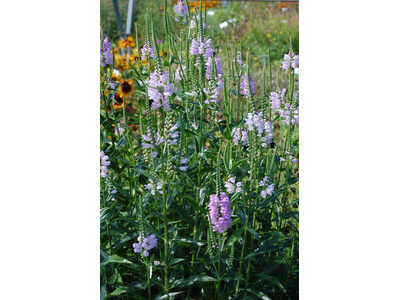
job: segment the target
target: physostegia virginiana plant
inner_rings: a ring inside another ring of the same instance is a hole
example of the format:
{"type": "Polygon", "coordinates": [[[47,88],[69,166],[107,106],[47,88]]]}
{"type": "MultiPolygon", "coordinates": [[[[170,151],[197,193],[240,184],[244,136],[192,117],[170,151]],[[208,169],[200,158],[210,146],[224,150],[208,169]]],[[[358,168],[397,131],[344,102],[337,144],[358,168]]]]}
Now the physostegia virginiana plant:
{"type": "Polygon", "coordinates": [[[206,15],[201,6],[190,13],[187,2],[178,1],[170,12],[165,0],[163,20],[163,49],[156,43],[162,29],[154,27],[154,13],[147,12],[145,28],[140,30],[143,40],[139,40],[136,25],[136,45],[139,58],[131,67],[135,86],[136,112],[127,111],[125,102],[121,109],[114,110],[112,103],[119,83],[112,80],[113,62],[111,44],[102,30],[100,37],[100,72],[101,136],[100,169],[101,191],[101,297],[124,295],[128,298],[167,299],[167,294],[178,299],[244,299],[249,293],[264,299],[294,299],[298,292],[298,216],[298,202],[292,188],[298,179],[294,174],[298,167],[298,145],[294,143],[299,123],[299,96],[295,86],[294,69],[298,67],[299,58],[290,47],[282,62],[282,73],[289,76],[289,86],[271,88],[271,65],[269,76],[269,89],[266,84],[265,71],[261,82],[256,82],[252,76],[249,53],[237,48],[231,50],[226,44],[224,53],[206,31],[206,15]],[[131,124],[139,125],[140,134],[134,134],[131,124]],[[224,58],[228,60],[224,70],[224,58]]]}

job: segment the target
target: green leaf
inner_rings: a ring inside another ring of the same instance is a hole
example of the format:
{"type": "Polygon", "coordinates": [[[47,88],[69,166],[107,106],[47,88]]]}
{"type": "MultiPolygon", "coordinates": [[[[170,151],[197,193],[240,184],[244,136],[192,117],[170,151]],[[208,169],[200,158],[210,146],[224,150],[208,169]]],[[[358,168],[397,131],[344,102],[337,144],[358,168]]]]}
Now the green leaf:
{"type": "Polygon", "coordinates": [[[186,237],[178,237],[174,239],[171,241],[177,242],[181,242],[189,244],[196,246],[203,246],[204,244],[204,243],[197,240],[186,237]]]}
{"type": "Polygon", "coordinates": [[[174,258],[173,260],[172,258],[168,264],[170,266],[179,262],[184,261],[186,260],[183,258],[174,258]]]}
{"type": "Polygon", "coordinates": [[[246,227],[242,226],[244,227],[239,228],[239,229],[234,231],[234,232],[230,237],[227,242],[226,246],[228,247],[229,246],[237,240],[242,232],[244,231],[246,227]]]}
{"type": "Polygon", "coordinates": [[[115,201],[115,203],[109,208],[102,209],[100,213],[100,223],[101,223],[107,220],[111,219],[111,218],[113,215],[116,208],[117,201],[115,201]]]}
{"type": "Polygon", "coordinates": [[[192,219],[187,212],[187,211],[183,209],[175,204],[171,204],[171,209],[174,210],[179,213],[180,216],[188,223],[190,227],[194,228],[194,223],[192,219]]]}
{"type": "Polygon", "coordinates": [[[279,288],[285,292],[286,292],[285,288],[283,286],[276,277],[271,276],[261,273],[259,274],[256,275],[256,276],[264,280],[270,281],[271,282],[278,286],[279,288]]]}
{"type": "Polygon", "coordinates": [[[195,275],[186,279],[182,279],[173,281],[170,288],[180,287],[184,287],[192,285],[198,283],[205,282],[216,281],[218,280],[209,276],[203,275],[195,275]]]}
{"type": "Polygon", "coordinates": [[[140,173],[148,178],[150,178],[158,182],[159,181],[161,180],[155,177],[149,173],[141,169],[139,169],[135,170],[139,173],[140,173]]]}
{"type": "Polygon", "coordinates": [[[103,260],[100,265],[100,269],[101,269],[106,265],[110,263],[118,263],[129,264],[133,264],[132,262],[125,259],[117,255],[112,255],[103,260]]]}
{"type": "Polygon", "coordinates": [[[279,248],[279,246],[271,246],[269,247],[264,247],[261,249],[251,253],[250,254],[246,256],[244,260],[246,260],[255,256],[269,252],[270,252],[279,248]]]}
{"type": "Polygon", "coordinates": [[[259,297],[261,298],[259,299],[266,300],[272,300],[269,297],[260,291],[255,291],[251,289],[246,289],[250,292],[258,296],[259,297]]]}
{"type": "Polygon", "coordinates": [[[160,296],[157,297],[153,300],[159,300],[168,299],[170,297],[175,296],[179,294],[183,293],[186,291],[182,291],[180,292],[176,292],[170,293],[160,296]]]}
{"type": "Polygon", "coordinates": [[[113,296],[120,295],[127,292],[126,289],[122,288],[124,287],[120,287],[118,288],[111,293],[107,295],[108,296],[103,299],[106,299],[113,296]]]}
{"type": "Polygon", "coordinates": [[[255,235],[255,237],[260,243],[260,239],[257,233],[257,232],[250,228],[248,228],[248,230],[254,237],[255,235]]]}

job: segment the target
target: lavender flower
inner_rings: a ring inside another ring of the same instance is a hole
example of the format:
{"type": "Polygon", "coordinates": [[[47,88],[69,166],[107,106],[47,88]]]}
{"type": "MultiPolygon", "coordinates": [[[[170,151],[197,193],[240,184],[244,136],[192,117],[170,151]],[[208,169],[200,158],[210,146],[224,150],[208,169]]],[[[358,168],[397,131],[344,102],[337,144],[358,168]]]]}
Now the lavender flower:
{"type": "Polygon", "coordinates": [[[266,175],[263,180],[259,182],[259,186],[262,187],[266,188],[261,191],[261,197],[266,198],[268,194],[269,195],[273,195],[272,194],[274,190],[274,184],[271,183],[269,178],[266,175]]]}
{"type": "Polygon", "coordinates": [[[248,145],[247,138],[247,133],[246,128],[237,128],[234,136],[233,141],[234,145],[238,145],[241,140],[243,146],[247,146],[248,145]]]}
{"type": "MultiPolygon", "coordinates": [[[[208,57],[206,64],[205,63],[206,69],[206,78],[209,79],[211,78],[212,66],[212,57],[208,57]]],[[[217,75],[223,75],[222,69],[222,65],[221,60],[219,56],[216,56],[214,57],[217,71],[217,75]]]]}
{"type": "Polygon", "coordinates": [[[282,109],[278,110],[280,114],[280,118],[284,118],[281,123],[289,125],[289,121],[290,122],[294,125],[297,124],[299,124],[299,110],[291,107],[294,107],[288,103],[285,103],[284,109],[282,109]],[[289,120],[290,118],[290,111],[293,109],[292,113],[292,117],[291,121],[289,120]]]}
{"type": "Polygon", "coordinates": [[[101,162],[100,171],[101,171],[100,175],[103,179],[104,178],[107,176],[108,170],[107,166],[111,165],[110,164],[110,162],[108,160],[109,157],[105,155],[103,151],[100,151],[100,156],[101,162]]]}
{"type": "Polygon", "coordinates": [[[155,48],[149,43],[145,43],[143,47],[144,48],[141,48],[142,57],[141,58],[142,60],[149,59],[149,57],[155,58],[155,48]]]}
{"type": "Polygon", "coordinates": [[[184,2],[185,1],[179,0],[177,4],[175,5],[174,6],[174,12],[178,14],[179,15],[179,19],[177,18],[174,19],[179,22],[181,20],[183,25],[186,21],[186,16],[188,12],[187,9],[187,7],[184,2]]]}
{"type": "Polygon", "coordinates": [[[250,97],[250,89],[251,87],[251,93],[254,94],[255,92],[255,87],[256,85],[254,80],[250,77],[250,88],[249,86],[248,88],[247,77],[244,73],[241,78],[242,80],[240,83],[241,93],[246,96],[246,98],[250,97]]]}
{"type": "Polygon", "coordinates": [[[110,65],[113,63],[113,55],[111,52],[111,43],[108,39],[108,38],[105,33],[103,42],[100,38],[100,65],[103,67],[107,65],[107,64],[110,65]]]}
{"type": "Polygon", "coordinates": [[[264,120],[262,111],[257,114],[248,113],[247,117],[245,119],[245,124],[248,130],[251,131],[257,131],[257,136],[260,137],[262,143],[262,147],[267,147],[267,145],[271,143],[273,136],[273,131],[272,127],[271,122],[264,120]]]}
{"type": "Polygon", "coordinates": [[[150,184],[145,184],[144,187],[149,190],[151,190],[151,194],[154,195],[155,195],[156,189],[161,195],[162,193],[162,182],[157,182],[155,186],[153,179],[149,179],[150,184]]]}
{"type": "Polygon", "coordinates": [[[157,239],[155,234],[150,234],[152,235],[147,235],[147,237],[143,238],[139,235],[138,238],[138,242],[140,243],[133,243],[134,252],[137,253],[143,252],[143,257],[144,256],[149,256],[149,254],[148,250],[150,250],[157,246],[158,239],[157,239]],[[143,251],[143,247],[145,250],[143,251]]]}
{"type": "Polygon", "coordinates": [[[289,54],[284,54],[284,60],[282,63],[282,67],[281,65],[282,70],[285,70],[291,68],[289,67],[296,68],[297,68],[299,63],[299,56],[294,54],[293,52],[289,52],[289,54]]]}
{"type": "Polygon", "coordinates": [[[283,89],[281,93],[277,92],[272,92],[271,95],[271,107],[272,109],[276,109],[276,108],[280,107],[281,103],[284,102],[285,98],[285,94],[287,90],[285,89],[283,89]]]}
{"type": "Polygon", "coordinates": [[[193,55],[197,55],[201,54],[205,57],[207,58],[212,57],[214,49],[213,51],[211,44],[211,39],[204,40],[202,41],[198,41],[194,39],[192,39],[192,43],[190,49],[190,53],[193,55]]]}
{"type": "Polygon", "coordinates": [[[173,94],[173,84],[168,82],[167,83],[169,74],[167,70],[164,73],[160,74],[156,71],[156,72],[150,74],[149,86],[148,89],[149,99],[153,100],[151,107],[152,110],[155,110],[162,107],[167,111],[171,109],[168,102],[168,97],[173,94]]]}
{"type": "Polygon", "coordinates": [[[191,124],[196,131],[198,129],[198,125],[194,122],[191,123],[191,124]]]}
{"type": "Polygon", "coordinates": [[[225,181],[225,186],[227,189],[228,193],[230,193],[231,194],[236,192],[237,193],[241,192],[242,190],[241,185],[242,187],[242,182],[239,182],[235,183],[236,177],[230,177],[226,183],[225,181]]]}
{"type": "Polygon", "coordinates": [[[240,67],[244,68],[245,67],[245,63],[244,65],[242,59],[241,54],[242,53],[238,51],[237,53],[237,57],[235,58],[233,58],[233,62],[237,62],[240,66],[240,67]]]}
{"type": "Polygon", "coordinates": [[[210,195],[210,202],[208,206],[209,208],[211,222],[213,225],[213,231],[217,231],[221,234],[228,228],[232,225],[231,215],[230,202],[229,197],[224,193],[221,194],[221,199],[216,195],[210,195]]]}
{"type": "MultiPolygon", "coordinates": [[[[194,29],[196,27],[196,23],[194,17],[195,16],[193,16],[190,22],[190,29],[194,29]]],[[[205,23],[203,23],[203,28],[205,28],[207,24],[205,23]]],[[[197,20],[201,19],[200,18],[200,15],[197,15],[197,20]]]]}

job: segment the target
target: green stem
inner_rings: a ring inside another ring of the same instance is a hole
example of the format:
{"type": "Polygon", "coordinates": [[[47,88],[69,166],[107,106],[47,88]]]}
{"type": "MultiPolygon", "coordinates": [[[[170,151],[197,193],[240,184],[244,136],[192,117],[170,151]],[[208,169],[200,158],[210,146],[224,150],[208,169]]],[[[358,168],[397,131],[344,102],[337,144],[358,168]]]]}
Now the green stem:
{"type": "Polygon", "coordinates": [[[163,205],[164,225],[164,254],[165,274],[165,290],[167,294],[169,289],[168,284],[169,284],[168,273],[168,235],[167,220],[167,216],[166,195],[166,191],[165,187],[166,183],[165,178],[164,157],[163,155],[162,162],[162,173],[163,181],[162,179],[163,199],[163,205]]]}
{"type": "Polygon", "coordinates": [[[149,300],[151,300],[151,287],[150,283],[149,268],[149,264],[147,256],[146,259],[146,270],[147,280],[148,290],[149,300]]]}

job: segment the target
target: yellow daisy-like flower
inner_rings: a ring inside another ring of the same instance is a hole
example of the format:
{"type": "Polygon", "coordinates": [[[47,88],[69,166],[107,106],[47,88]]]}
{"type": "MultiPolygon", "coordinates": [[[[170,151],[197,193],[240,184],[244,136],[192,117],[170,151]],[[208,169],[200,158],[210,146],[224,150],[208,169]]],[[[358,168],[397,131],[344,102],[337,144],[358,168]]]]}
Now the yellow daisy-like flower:
{"type": "Polygon", "coordinates": [[[129,36],[125,39],[119,40],[118,42],[118,46],[120,49],[125,48],[131,48],[135,47],[135,43],[132,36],[129,36]]]}
{"type": "Polygon", "coordinates": [[[283,34],[283,31],[280,31],[280,34],[283,34]]]}
{"type": "Polygon", "coordinates": [[[132,93],[134,89],[133,84],[133,79],[131,79],[127,80],[123,79],[119,82],[121,83],[119,87],[119,91],[120,91],[127,97],[129,97],[132,93]]]}
{"type": "MultiPolygon", "coordinates": [[[[114,96],[114,100],[118,103],[113,102],[113,108],[114,110],[122,107],[123,105],[123,95],[124,95],[122,91],[117,91],[115,95],[114,96]]],[[[120,86],[121,88],[121,85],[120,86]]]]}
{"type": "Polygon", "coordinates": [[[269,38],[273,36],[269,33],[267,33],[267,37],[269,38]]]}

